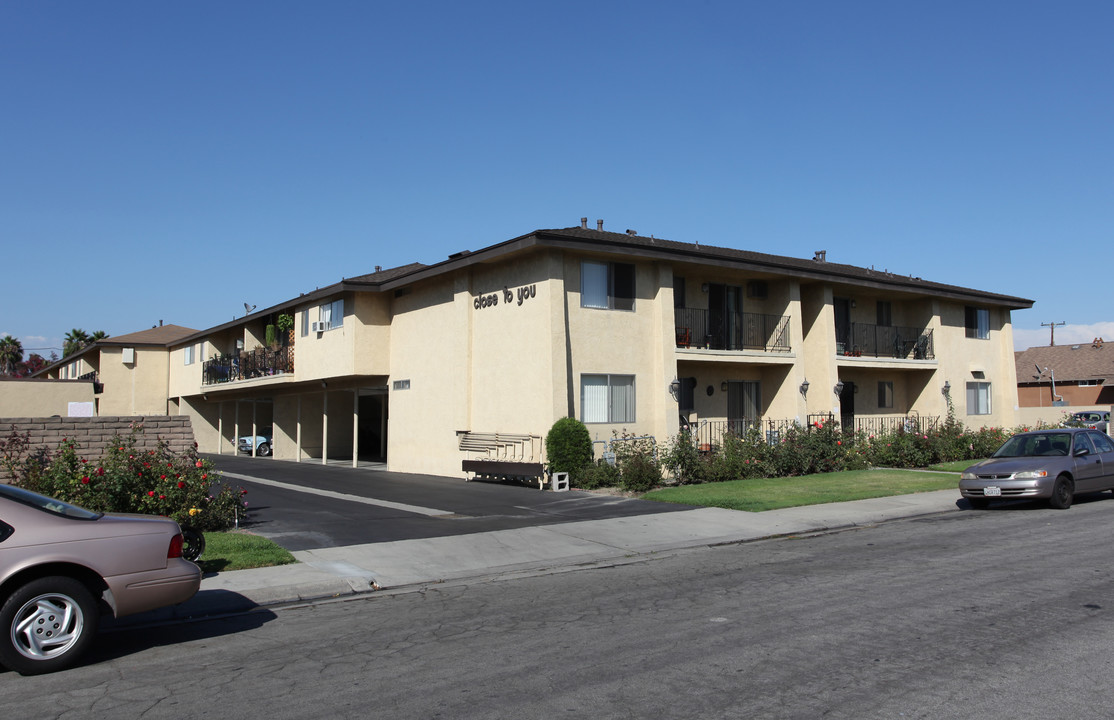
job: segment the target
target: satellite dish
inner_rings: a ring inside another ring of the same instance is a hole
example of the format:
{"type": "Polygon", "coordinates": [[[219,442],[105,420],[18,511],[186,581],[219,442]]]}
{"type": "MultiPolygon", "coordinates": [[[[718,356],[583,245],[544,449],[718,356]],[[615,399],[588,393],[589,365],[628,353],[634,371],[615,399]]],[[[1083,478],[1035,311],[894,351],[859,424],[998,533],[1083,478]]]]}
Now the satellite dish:
{"type": "Polygon", "coordinates": [[[245,313],[250,314],[257,307],[254,305],[250,305],[246,302],[244,303],[245,313]]]}

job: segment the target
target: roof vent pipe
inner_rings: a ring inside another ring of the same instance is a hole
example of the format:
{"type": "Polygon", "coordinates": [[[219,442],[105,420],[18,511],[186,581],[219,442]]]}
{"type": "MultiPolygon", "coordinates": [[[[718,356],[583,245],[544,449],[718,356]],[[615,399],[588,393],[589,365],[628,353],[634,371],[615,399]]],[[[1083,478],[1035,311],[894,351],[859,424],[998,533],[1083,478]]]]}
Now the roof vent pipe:
{"type": "Polygon", "coordinates": [[[588,218],[586,217],[582,217],[581,220],[581,229],[587,229],[588,218]]]}
{"type": "Polygon", "coordinates": [[[603,223],[604,223],[603,219],[598,219],[597,222],[597,230],[602,232],[603,228],[603,223]]]}
{"type": "Polygon", "coordinates": [[[375,268],[375,272],[378,273],[382,271],[382,267],[378,265],[376,265],[375,268]]]}
{"type": "Polygon", "coordinates": [[[627,235],[633,237],[637,235],[637,231],[632,229],[627,229],[626,232],[627,235]]]}
{"type": "Polygon", "coordinates": [[[821,262],[826,262],[826,250],[819,250],[815,252],[814,257],[814,261],[821,262]]]}

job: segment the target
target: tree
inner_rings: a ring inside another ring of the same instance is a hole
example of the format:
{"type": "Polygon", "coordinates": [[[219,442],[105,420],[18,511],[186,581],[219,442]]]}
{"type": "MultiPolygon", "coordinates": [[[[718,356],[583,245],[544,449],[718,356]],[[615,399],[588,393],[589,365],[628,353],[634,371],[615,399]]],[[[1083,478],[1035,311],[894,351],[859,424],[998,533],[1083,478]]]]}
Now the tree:
{"type": "Polygon", "coordinates": [[[31,353],[26,360],[17,366],[16,374],[21,377],[29,377],[40,370],[44,368],[48,365],[48,361],[42,356],[36,353],[31,353]]]}
{"type": "Polygon", "coordinates": [[[16,366],[23,361],[23,350],[21,342],[10,335],[6,335],[4,338],[0,339],[0,374],[7,375],[11,375],[15,374],[16,366]]]}
{"type": "Polygon", "coordinates": [[[90,341],[90,336],[82,329],[75,328],[65,335],[63,346],[63,358],[81,351],[90,341]]]}
{"type": "Polygon", "coordinates": [[[95,343],[100,340],[108,338],[109,336],[104,330],[99,330],[92,333],[89,337],[89,344],[95,343]]]}

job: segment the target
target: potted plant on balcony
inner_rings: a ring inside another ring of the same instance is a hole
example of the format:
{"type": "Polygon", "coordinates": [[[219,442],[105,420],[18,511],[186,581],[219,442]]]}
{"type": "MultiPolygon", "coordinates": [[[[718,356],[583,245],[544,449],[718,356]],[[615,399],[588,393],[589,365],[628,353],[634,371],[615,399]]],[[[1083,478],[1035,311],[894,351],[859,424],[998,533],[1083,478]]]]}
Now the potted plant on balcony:
{"type": "Polygon", "coordinates": [[[276,322],[278,330],[282,333],[284,345],[293,345],[294,315],[283,313],[278,315],[276,322]]]}

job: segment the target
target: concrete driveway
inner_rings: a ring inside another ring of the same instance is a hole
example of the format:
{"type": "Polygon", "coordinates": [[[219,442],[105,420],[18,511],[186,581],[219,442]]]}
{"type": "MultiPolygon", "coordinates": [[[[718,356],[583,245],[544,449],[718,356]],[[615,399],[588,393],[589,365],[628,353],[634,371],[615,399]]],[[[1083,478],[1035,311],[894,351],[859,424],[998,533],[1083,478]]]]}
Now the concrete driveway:
{"type": "Polygon", "coordinates": [[[598,520],[683,511],[690,507],[574,491],[555,493],[521,485],[463,481],[463,476],[456,478],[386,472],[382,470],[321,465],[318,461],[297,463],[269,458],[206,454],[229,483],[248,489],[249,522],[243,527],[271,539],[292,551],[460,535],[591,520],[598,520]]]}

